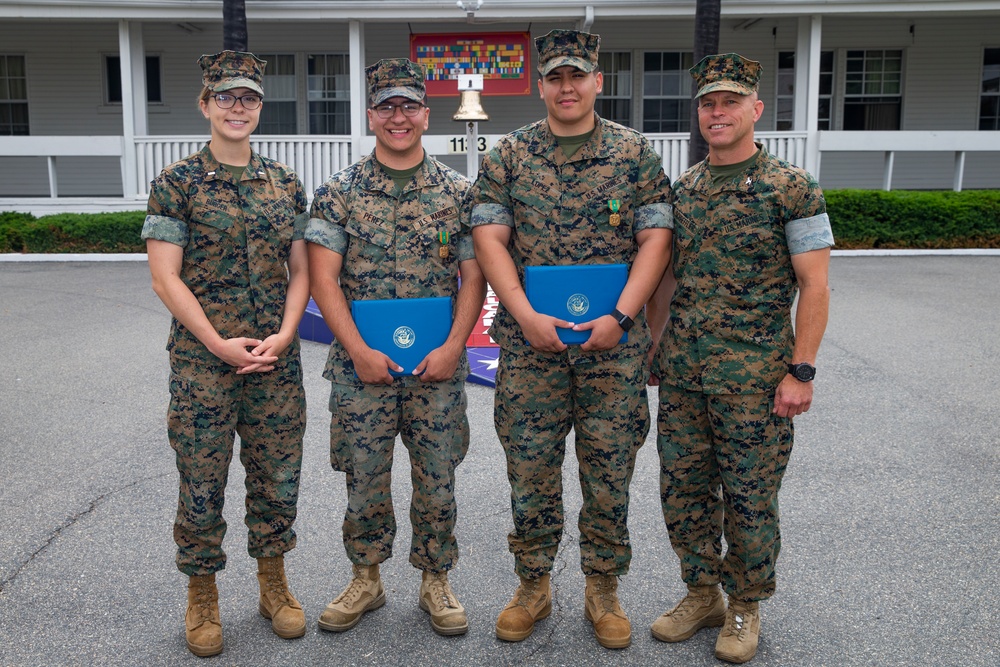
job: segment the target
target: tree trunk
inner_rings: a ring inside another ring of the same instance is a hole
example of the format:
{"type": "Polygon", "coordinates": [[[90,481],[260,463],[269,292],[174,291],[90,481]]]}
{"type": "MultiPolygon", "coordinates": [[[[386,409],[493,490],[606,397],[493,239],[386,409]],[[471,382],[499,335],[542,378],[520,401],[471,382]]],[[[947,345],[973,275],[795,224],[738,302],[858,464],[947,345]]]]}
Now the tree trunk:
{"type": "Polygon", "coordinates": [[[246,15],[245,0],[223,0],[223,50],[248,51],[248,37],[246,15]]]}
{"type": "MultiPolygon", "coordinates": [[[[694,41],[694,64],[699,63],[704,56],[718,54],[720,26],[721,0],[696,0],[696,7],[694,41]]],[[[698,120],[696,95],[698,90],[692,86],[691,119],[688,166],[692,166],[705,158],[708,153],[708,146],[700,131],[698,120]]]]}

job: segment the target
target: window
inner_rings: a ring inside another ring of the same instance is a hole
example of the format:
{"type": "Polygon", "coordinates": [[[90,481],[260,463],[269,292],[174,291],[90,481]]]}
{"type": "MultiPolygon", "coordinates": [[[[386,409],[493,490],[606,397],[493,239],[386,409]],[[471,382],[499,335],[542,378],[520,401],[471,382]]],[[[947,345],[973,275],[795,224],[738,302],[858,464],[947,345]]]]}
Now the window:
{"type": "MultiPolygon", "coordinates": [[[[778,53],[776,105],[776,129],[780,131],[792,130],[794,126],[795,51],[783,51],[778,53]]],[[[831,116],[834,74],[834,51],[821,51],[820,57],[819,93],[818,108],[818,130],[831,130],[831,116]]]]}
{"type": "Polygon", "coordinates": [[[643,132],[689,132],[691,116],[691,91],[692,79],[688,71],[693,65],[693,54],[689,52],[645,52],[644,57],[643,90],[643,132]]]}
{"type": "Polygon", "coordinates": [[[257,134],[297,134],[297,109],[295,63],[295,56],[283,54],[260,54],[259,58],[266,61],[262,84],[265,96],[265,103],[262,108],[257,134]]]}
{"type": "Polygon", "coordinates": [[[6,55],[0,54],[0,135],[29,135],[29,124],[27,94],[27,82],[25,62],[24,56],[6,55]]]}
{"type": "Polygon", "coordinates": [[[350,109],[349,58],[345,53],[332,55],[309,55],[308,60],[308,83],[309,129],[310,134],[350,134],[350,109]]]}
{"type": "Polygon", "coordinates": [[[599,53],[598,60],[598,66],[603,75],[603,91],[596,101],[595,109],[600,117],[628,126],[632,125],[632,104],[631,95],[632,69],[631,65],[632,57],[630,52],[612,52],[599,53]]]}
{"type": "Polygon", "coordinates": [[[900,130],[901,106],[902,50],[847,50],[846,58],[845,93],[843,111],[843,130],[900,130]]]}
{"type": "Polygon", "coordinates": [[[1000,48],[986,48],[984,52],[979,121],[979,130],[1000,130],[1000,48]]]}
{"type": "Polygon", "coordinates": [[[822,51],[820,55],[820,71],[818,117],[818,130],[832,130],[832,106],[834,79],[834,64],[835,60],[833,51],[822,51]]]}
{"type": "Polygon", "coordinates": [[[795,51],[783,51],[778,53],[776,97],[776,131],[789,131],[794,129],[794,123],[795,103],[794,99],[795,77],[795,51]]]}
{"type": "MultiPolygon", "coordinates": [[[[105,56],[105,76],[106,104],[122,104],[121,60],[119,56],[105,56]]],[[[162,103],[160,68],[160,56],[146,56],[145,60],[146,72],[146,98],[148,103],[162,103]]]]}

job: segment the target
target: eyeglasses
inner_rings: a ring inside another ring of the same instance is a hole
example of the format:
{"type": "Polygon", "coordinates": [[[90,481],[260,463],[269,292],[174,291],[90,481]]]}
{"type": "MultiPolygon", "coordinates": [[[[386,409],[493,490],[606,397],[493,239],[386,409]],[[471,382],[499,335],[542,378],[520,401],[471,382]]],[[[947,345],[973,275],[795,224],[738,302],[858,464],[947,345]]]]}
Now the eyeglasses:
{"type": "Polygon", "coordinates": [[[425,106],[424,104],[413,102],[408,102],[401,104],[394,104],[388,103],[379,105],[374,108],[379,118],[386,119],[392,118],[395,114],[397,108],[401,109],[404,116],[411,117],[416,117],[425,106]]]}
{"type": "Polygon", "coordinates": [[[229,94],[217,94],[210,96],[214,98],[219,108],[226,109],[233,108],[238,99],[243,108],[249,110],[255,110],[261,106],[262,99],[259,95],[253,94],[248,94],[237,97],[229,94]]]}

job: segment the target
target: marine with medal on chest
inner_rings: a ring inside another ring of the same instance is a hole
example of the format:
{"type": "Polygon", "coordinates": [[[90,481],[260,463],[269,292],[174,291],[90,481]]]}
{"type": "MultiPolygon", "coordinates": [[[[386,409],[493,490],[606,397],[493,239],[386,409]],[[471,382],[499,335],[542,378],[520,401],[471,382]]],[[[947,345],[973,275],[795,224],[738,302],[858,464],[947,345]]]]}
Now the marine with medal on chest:
{"type": "Polygon", "coordinates": [[[461,635],[469,629],[465,612],[451,588],[446,574],[457,564],[455,470],[467,453],[469,437],[464,384],[469,368],[464,346],[483,305],[486,283],[474,256],[471,238],[460,226],[460,212],[469,181],[425,153],[421,140],[431,112],[426,105],[425,70],[407,59],[385,59],[367,68],[369,127],[376,137],[375,151],[334,176],[316,191],[306,233],[312,294],[334,336],[323,377],[331,381],[330,459],[334,469],[345,472],[348,502],[341,530],[353,574],[346,588],[329,604],[319,619],[319,628],[337,633],[348,630],[387,600],[378,567],[391,556],[396,527],[391,497],[391,472],[395,439],[398,434],[408,451],[413,481],[410,564],[422,571],[418,605],[429,613],[432,630],[443,635],[461,635]],[[430,298],[452,297],[454,317],[446,343],[428,354],[411,375],[393,378],[389,370],[402,371],[385,352],[367,347],[350,313],[353,300],[430,298]]]}
{"type": "Polygon", "coordinates": [[[496,637],[506,641],[523,641],[552,610],[550,574],[561,538],[564,519],[561,492],[562,467],[569,431],[574,430],[584,502],[579,516],[581,568],[585,577],[583,608],[599,644],[612,650],[629,646],[632,627],[617,597],[617,577],[628,573],[631,555],[627,525],[628,488],[637,452],[648,432],[649,416],[645,387],[650,336],[642,309],[668,262],[672,222],[670,185],[659,157],[641,134],[598,117],[593,108],[604,81],[597,67],[600,36],[571,30],[555,30],[535,40],[538,56],[538,89],[547,117],[505,136],[488,154],[469,196],[467,224],[471,227],[478,260],[501,304],[490,333],[501,349],[496,381],[495,424],[507,457],[514,529],[507,538],[521,585],[496,621],[496,637]],[[591,332],[585,344],[566,347],[556,331],[571,324],[534,311],[524,292],[525,267],[625,263],[630,271],[614,313],[576,324],[573,329],[591,332]]]}

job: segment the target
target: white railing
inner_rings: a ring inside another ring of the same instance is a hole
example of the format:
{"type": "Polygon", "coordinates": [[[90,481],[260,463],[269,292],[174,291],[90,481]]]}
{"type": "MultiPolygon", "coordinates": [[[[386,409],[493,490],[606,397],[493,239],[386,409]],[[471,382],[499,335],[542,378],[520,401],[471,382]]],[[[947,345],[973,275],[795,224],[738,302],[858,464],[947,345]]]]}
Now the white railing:
{"type": "Polygon", "coordinates": [[[675,181],[688,166],[689,144],[689,135],[685,133],[658,133],[646,135],[655,151],[662,157],[664,170],[669,177],[671,182],[675,181]]]}
{"type": "Polygon", "coordinates": [[[7,156],[16,157],[45,157],[47,161],[50,198],[56,199],[59,195],[57,161],[58,157],[122,157],[124,153],[122,136],[5,136],[0,138],[0,158],[7,156]]]}
{"type": "MultiPolygon", "coordinates": [[[[252,147],[261,154],[291,166],[302,180],[305,191],[311,195],[328,177],[351,163],[351,138],[347,136],[319,135],[299,136],[268,135],[254,136],[250,139],[252,147]]],[[[148,185],[164,167],[200,150],[208,138],[203,136],[145,136],[136,138],[135,145],[137,181],[140,192],[136,193],[139,197],[148,196],[148,185]]]]}
{"type": "MultiPolygon", "coordinates": [[[[803,132],[757,132],[755,136],[765,144],[770,153],[806,169],[811,155],[815,167],[811,171],[818,177],[822,153],[827,152],[880,152],[884,154],[885,166],[882,187],[887,190],[892,188],[895,153],[922,151],[952,152],[955,156],[953,189],[961,191],[967,153],[1000,153],[1000,133],[969,131],[822,132],[810,134],[803,132]]],[[[59,197],[57,163],[60,156],[117,156],[122,160],[122,184],[136,183],[124,188],[124,198],[144,200],[148,195],[148,183],[167,165],[200,150],[207,136],[142,136],[135,139],[133,149],[121,136],[28,136],[24,137],[0,137],[0,158],[34,156],[47,158],[51,199],[59,197]]],[[[305,189],[310,195],[332,174],[348,166],[354,160],[351,137],[338,135],[269,135],[252,137],[252,146],[261,153],[291,166],[301,178],[305,189]]],[[[646,135],[663,161],[664,168],[673,182],[687,168],[689,137],[687,133],[657,133],[646,135]]],[[[429,153],[436,155],[454,152],[454,137],[425,135],[424,144],[429,153]]],[[[370,151],[374,138],[366,135],[359,144],[362,152],[370,151]]],[[[501,135],[481,135],[492,145],[501,135]]]]}
{"type": "MultiPolygon", "coordinates": [[[[664,169],[671,181],[675,181],[688,166],[689,152],[689,133],[651,133],[646,135],[655,150],[663,159],[664,169]]],[[[770,154],[802,168],[806,167],[807,132],[755,132],[755,138],[764,144],[770,154]]]]}
{"type": "Polygon", "coordinates": [[[816,149],[820,154],[824,151],[861,152],[879,152],[883,154],[884,164],[882,188],[887,191],[891,190],[896,153],[929,151],[950,153],[954,156],[953,191],[962,191],[966,157],[969,152],[1000,152],[1000,133],[987,131],[928,131],[819,132],[816,149]]]}

